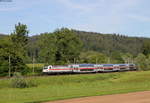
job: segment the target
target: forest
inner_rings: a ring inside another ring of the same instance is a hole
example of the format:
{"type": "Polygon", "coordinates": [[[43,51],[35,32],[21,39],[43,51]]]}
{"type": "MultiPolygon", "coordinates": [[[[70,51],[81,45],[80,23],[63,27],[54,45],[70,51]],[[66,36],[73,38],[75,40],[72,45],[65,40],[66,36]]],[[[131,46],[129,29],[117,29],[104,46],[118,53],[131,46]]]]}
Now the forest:
{"type": "MultiPolygon", "coordinates": [[[[93,63],[97,64],[108,63],[135,63],[138,67],[139,70],[150,70],[150,38],[138,37],[129,37],[124,35],[118,34],[105,34],[93,32],[88,32],[65,28],[56,29],[55,31],[51,32],[40,33],[40,34],[32,36],[29,36],[30,32],[29,29],[26,24],[19,23],[14,26],[14,32],[13,30],[11,34],[6,35],[0,34],[0,76],[10,76],[15,72],[20,72],[25,75],[31,72],[30,67],[26,65],[29,64],[36,64],[40,63],[46,65],[64,65],[72,63],[93,63]]],[[[40,70],[41,68],[38,70],[41,72],[40,70]]]]}

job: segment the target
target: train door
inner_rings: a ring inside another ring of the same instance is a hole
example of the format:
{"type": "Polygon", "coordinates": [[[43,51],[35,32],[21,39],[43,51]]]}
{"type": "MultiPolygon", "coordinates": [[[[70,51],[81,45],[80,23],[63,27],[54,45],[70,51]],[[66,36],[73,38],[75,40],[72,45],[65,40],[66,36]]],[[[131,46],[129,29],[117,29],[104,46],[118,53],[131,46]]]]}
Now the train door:
{"type": "Polygon", "coordinates": [[[75,64],[77,65],[71,65],[71,69],[72,68],[74,73],[76,73],[80,72],[79,65],[75,64]]]}
{"type": "Polygon", "coordinates": [[[103,72],[104,70],[103,65],[99,64],[96,64],[98,68],[97,71],[99,72],[103,72]]]}
{"type": "Polygon", "coordinates": [[[113,66],[113,70],[116,71],[120,71],[120,68],[118,64],[114,64],[113,66]]]}
{"type": "Polygon", "coordinates": [[[93,71],[98,72],[99,72],[99,64],[94,64],[94,66],[95,70],[93,71]]]}
{"type": "Polygon", "coordinates": [[[121,71],[125,71],[129,70],[129,65],[127,64],[119,64],[120,70],[121,71]]]}

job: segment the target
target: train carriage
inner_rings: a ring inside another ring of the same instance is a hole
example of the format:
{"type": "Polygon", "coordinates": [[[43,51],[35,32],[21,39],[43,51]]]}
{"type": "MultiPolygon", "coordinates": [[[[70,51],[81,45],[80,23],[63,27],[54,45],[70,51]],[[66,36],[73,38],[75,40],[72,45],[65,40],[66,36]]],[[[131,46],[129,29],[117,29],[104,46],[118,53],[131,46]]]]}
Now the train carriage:
{"type": "Polygon", "coordinates": [[[93,72],[97,72],[97,67],[93,64],[74,64],[69,66],[72,68],[74,73],[84,73],[93,72]]]}
{"type": "Polygon", "coordinates": [[[114,67],[113,64],[103,64],[99,65],[100,67],[100,72],[110,72],[114,71],[114,67]]]}
{"type": "Polygon", "coordinates": [[[134,71],[138,69],[137,68],[135,64],[129,64],[129,69],[130,71],[134,71]]]}
{"type": "Polygon", "coordinates": [[[119,71],[128,71],[129,69],[129,64],[118,64],[120,69],[119,71]]]}
{"type": "Polygon", "coordinates": [[[58,73],[72,73],[73,70],[67,65],[65,66],[55,66],[49,65],[51,66],[47,66],[43,68],[43,73],[53,74],[58,73]]]}
{"type": "Polygon", "coordinates": [[[69,64],[71,65],[61,66],[51,66],[53,65],[45,66],[43,69],[43,73],[49,74],[68,73],[87,73],[102,72],[108,72],[123,71],[130,71],[137,70],[136,65],[134,64],[69,64]]]}

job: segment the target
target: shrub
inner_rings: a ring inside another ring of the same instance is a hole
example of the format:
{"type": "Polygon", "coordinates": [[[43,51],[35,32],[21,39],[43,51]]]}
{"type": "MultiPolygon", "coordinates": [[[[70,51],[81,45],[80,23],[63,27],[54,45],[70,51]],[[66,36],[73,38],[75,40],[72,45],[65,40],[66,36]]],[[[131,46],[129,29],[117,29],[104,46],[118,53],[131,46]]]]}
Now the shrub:
{"type": "Polygon", "coordinates": [[[16,72],[16,74],[15,72],[11,82],[11,87],[16,88],[23,88],[34,87],[38,85],[36,83],[31,81],[27,81],[19,72],[16,72]]]}

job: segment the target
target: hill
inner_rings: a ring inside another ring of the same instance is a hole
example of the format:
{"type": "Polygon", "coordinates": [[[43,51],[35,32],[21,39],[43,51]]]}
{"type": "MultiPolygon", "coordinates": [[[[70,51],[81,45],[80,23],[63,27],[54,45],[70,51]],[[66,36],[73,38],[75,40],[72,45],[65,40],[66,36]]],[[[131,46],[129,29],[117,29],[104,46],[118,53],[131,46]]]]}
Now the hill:
{"type": "Polygon", "coordinates": [[[95,51],[102,52],[109,55],[113,52],[117,52],[130,53],[134,55],[138,55],[136,54],[143,52],[142,49],[145,41],[146,41],[150,42],[150,39],[149,38],[137,37],[130,37],[122,35],[116,34],[104,34],[91,32],[79,31],[74,30],[74,31],[79,37],[82,41],[83,41],[85,50],[91,50],[95,51]]]}
{"type": "MultiPolygon", "coordinates": [[[[115,34],[105,34],[93,32],[89,32],[83,31],[73,30],[76,35],[80,38],[83,43],[83,47],[84,51],[94,51],[101,52],[105,54],[110,56],[111,55],[114,53],[116,54],[119,53],[129,53],[135,56],[139,54],[139,53],[143,53],[143,47],[145,42],[149,42],[150,44],[150,38],[138,37],[131,37],[123,35],[115,34]]],[[[29,37],[29,46],[28,44],[29,55],[31,55],[31,52],[29,52],[33,50],[35,51],[37,56],[38,56],[38,53],[39,49],[38,45],[34,45],[38,43],[35,42],[41,38],[39,38],[41,34],[40,35],[36,35],[29,37]]],[[[0,33],[0,38],[4,37],[7,35],[1,34],[0,33]]]]}
{"type": "Polygon", "coordinates": [[[6,37],[8,35],[2,34],[0,32],[0,38],[6,37]]]}

